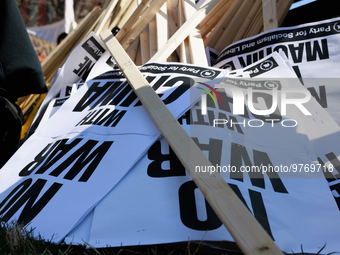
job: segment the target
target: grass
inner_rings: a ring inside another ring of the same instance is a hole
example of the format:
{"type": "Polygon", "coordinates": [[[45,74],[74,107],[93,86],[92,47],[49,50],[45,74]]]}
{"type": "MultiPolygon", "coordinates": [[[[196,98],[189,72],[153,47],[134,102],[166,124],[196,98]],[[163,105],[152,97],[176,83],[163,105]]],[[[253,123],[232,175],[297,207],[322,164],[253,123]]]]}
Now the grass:
{"type": "MultiPolygon", "coordinates": [[[[82,244],[66,244],[64,241],[57,245],[50,240],[45,240],[39,236],[37,238],[33,233],[33,229],[28,230],[27,228],[15,222],[6,223],[0,220],[0,255],[14,255],[18,254],[41,255],[125,255],[133,254],[138,255],[197,255],[210,254],[241,255],[242,253],[238,251],[238,247],[233,243],[226,243],[228,250],[236,250],[233,252],[227,252],[219,249],[215,249],[202,244],[192,243],[189,241],[185,243],[167,244],[142,246],[120,247],[95,248],[85,242],[82,244]]],[[[304,252],[301,244],[301,253],[295,254],[297,253],[292,252],[293,255],[313,255],[304,252]]],[[[324,245],[316,255],[321,255],[326,245],[324,245]]],[[[335,254],[339,252],[334,252],[326,254],[327,255],[335,254]]]]}
{"type": "Polygon", "coordinates": [[[240,252],[221,252],[221,250],[217,250],[203,245],[189,242],[185,243],[168,244],[144,246],[120,247],[96,248],[92,247],[85,242],[82,244],[67,244],[63,242],[56,244],[49,240],[45,240],[39,236],[37,238],[33,233],[34,229],[29,230],[25,227],[15,222],[6,223],[0,220],[0,254],[3,255],[7,254],[10,255],[19,254],[42,255],[52,254],[65,255],[90,255],[94,254],[111,255],[128,255],[133,254],[144,255],[168,255],[172,254],[187,255],[216,254],[240,255],[240,252]]]}

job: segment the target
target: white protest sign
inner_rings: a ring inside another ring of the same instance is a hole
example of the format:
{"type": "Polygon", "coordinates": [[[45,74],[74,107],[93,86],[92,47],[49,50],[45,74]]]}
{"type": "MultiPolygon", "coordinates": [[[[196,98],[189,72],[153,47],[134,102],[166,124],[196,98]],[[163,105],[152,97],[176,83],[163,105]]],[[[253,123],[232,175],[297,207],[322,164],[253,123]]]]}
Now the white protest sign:
{"type": "MultiPolygon", "coordinates": [[[[104,43],[92,32],[87,37],[73,49],[62,68],[58,70],[58,73],[55,78],[34,119],[26,136],[30,136],[36,130],[40,123],[51,100],[55,99],[58,100],[58,99],[68,97],[72,88],[72,84],[80,82],[86,80],[89,73],[102,54],[106,51],[106,47],[104,43]]],[[[50,117],[47,112],[45,119],[50,117]]]]}
{"type": "MultiPolygon", "coordinates": [[[[330,115],[339,126],[340,124],[340,101],[338,100],[339,92],[338,84],[335,80],[330,78],[340,78],[337,68],[340,61],[340,54],[338,48],[340,41],[340,18],[336,18],[328,20],[300,25],[292,27],[280,28],[263,32],[253,37],[238,41],[226,47],[219,55],[217,62],[214,67],[223,68],[243,68],[261,59],[274,51],[280,51],[284,52],[292,64],[292,66],[298,77],[302,77],[302,81],[304,85],[318,102],[330,115]],[[305,78],[327,78],[329,79],[307,79],[305,78]]],[[[256,72],[262,72],[259,68],[256,72]]]]}
{"type": "MultiPolygon", "coordinates": [[[[0,212],[3,221],[17,220],[25,225],[29,223],[43,238],[50,239],[53,235],[55,243],[61,241],[123,177],[155,141],[162,135],[152,121],[121,73],[117,71],[112,71],[101,75],[87,82],[66,100],[55,114],[39,127],[34,134],[30,137],[1,170],[0,175],[0,212]]],[[[142,72],[171,112],[178,118],[199,100],[202,91],[195,88],[202,82],[210,83],[219,82],[224,75],[223,70],[172,63],[168,64],[149,64],[142,67],[142,72]]]]}
{"type": "MultiPolygon", "coordinates": [[[[223,104],[215,103],[209,96],[207,102],[207,114],[203,116],[201,103],[196,104],[191,110],[181,117],[179,121],[217,169],[220,168],[226,180],[262,225],[275,240],[281,250],[288,252],[301,252],[301,244],[305,252],[316,252],[327,242],[326,251],[333,251],[337,249],[337,238],[330,229],[337,229],[340,225],[337,208],[329,191],[328,186],[323,177],[322,168],[318,162],[307,136],[303,132],[303,127],[292,125],[286,122],[286,126],[282,125],[283,121],[290,118],[300,124],[301,118],[296,111],[290,112],[284,117],[276,112],[275,118],[281,117],[280,121],[264,121],[259,124],[260,117],[252,114],[247,107],[244,116],[233,115],[233,99],[220,89],[216,90],[223,104]],[[278,171],[248,172],[253,166],[261,170],[261,166],[271,167],[278,171]],[[299,164],[318,169],[312,174],[306,171],[299,171],[299,164]],[[214,126],[215,119],[229,120],[214,126]],[[326,212],[328,217],[319,217],[326,212]],[[240,170],[233,173],[233,168],[240,170]]],[[[94,211],[67,236],[66,241],[80,240],[85,236],[87,242],[95,247],[141,245],[176,242],[199,241],[234,241],[218,219],[165,140],[161,139],[152,145],[148,151],[108,195],[95,207],[94,211]]],[[[266,70],[270,77],[280,77],[284,72],[289,76],[289,66],[275,54],[267,58],[274,64],[266,70]]],[[[227,75],[222,83],[215,85],[216,89],[226,83],[237,86],[250,85],[249,80],[227,75]]],[[[197,171],[214,171],[203,166],[197,166],[197,171]]],[[[267,80],[257,80],[257,84],[264,85],[267,80]]],[[[288,86],[284,82],[279,86],[288,86]]]]}
{"type": "MultiPolygon", "coordinates": [[[[316,100],[310,100],[305,103],[306,108],[310,111],[311,115],[309,116],[302,114],[300,117],[301,120],[299,124],[303,129],[303,133],[307,135],[310,141],[319,163],[323,168],[324,177],[327,181],[331,192],[334,197],[335,202],[340,211],[340,147],[337,142],[340,140],[340,128],[334,120],[328,113],[328,112],[318,104],[316,100]]],[[[331,81],[335,84],[339,84],[340,79],[332,78],[334,79],[319,79],[303,79],[311,82],[312,83],[316,81],[322,82],[323,81],[331,81]]],[[[264,72],[261,76],[265,77],[267,76],[264,72]]]]}

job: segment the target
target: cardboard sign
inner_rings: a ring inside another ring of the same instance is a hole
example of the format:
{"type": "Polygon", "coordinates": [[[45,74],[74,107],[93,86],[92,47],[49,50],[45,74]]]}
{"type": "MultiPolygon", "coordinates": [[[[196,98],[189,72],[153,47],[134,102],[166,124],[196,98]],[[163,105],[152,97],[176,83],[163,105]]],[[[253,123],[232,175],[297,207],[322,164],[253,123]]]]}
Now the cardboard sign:
{"type": "Polygon", "coordinates": [[[335,121],[339,126],[340,122],[340,104],[338,98],[338,84],[334,78],[339,78],[340,76],[337,69],[340,59],[338,48],[340,41],[340,18],[336,18],[292,27],[274,29],[259,34],[253,37],[241,40],[234,43],[225,48],[220,54],[214,67],[223,68],[244,68],[249,65],[276,51],[284,53],[290,61],[293,69],[304,85],[318,102],[328,113],[335,121]]]}

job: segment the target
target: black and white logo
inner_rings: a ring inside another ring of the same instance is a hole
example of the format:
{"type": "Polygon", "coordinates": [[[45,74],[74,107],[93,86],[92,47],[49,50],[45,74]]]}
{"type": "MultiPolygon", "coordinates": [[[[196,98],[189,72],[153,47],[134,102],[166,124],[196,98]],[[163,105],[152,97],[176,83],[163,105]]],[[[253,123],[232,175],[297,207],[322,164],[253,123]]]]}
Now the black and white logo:
{"type": "Polygon", "coordinates": [[[266,87],[268,89],[274,89],[279,87],[279,84],[274,81],[267,81],[264,83],[264,87],[266,87]]]}
{"type": "Polygon", "coordinates": [[[202,70],[200,74],[201,76],[201,77],[205,78],[209,78],[214,76],[215,75],[215,71],[211,70],[203,70],[203,72],[202,70]]]}
{"type": "Polygon", "coordinates": [[[273,69],[274,64],[271,60],[267,60],[265,61],[260,64],[260,68],[261,70],[265,70],[266,71],[271,69],[272,67],[273,69]]]}
{"type": "Polygon", "coordinates": [[[340,26],[339,22],[337,22],[333,25],[333,29],[337,32],[340,32],[340,26]]]}

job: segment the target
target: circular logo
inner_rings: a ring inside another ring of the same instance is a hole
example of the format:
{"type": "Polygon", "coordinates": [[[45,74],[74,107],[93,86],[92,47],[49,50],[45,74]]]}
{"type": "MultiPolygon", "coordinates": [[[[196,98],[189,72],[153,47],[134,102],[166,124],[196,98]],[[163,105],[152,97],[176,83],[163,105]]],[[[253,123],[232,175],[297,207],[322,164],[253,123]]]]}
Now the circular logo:
{"type": "Polygon", "coordinates": [[[200,77],[206,78],[213,77],[215,75],[215,71],[211,70],[204,70],[202,71],[201,71],[200,75],[202,76],[200,77]]]}
{"type": "Polygon", "coordinates": [[[274,65],[272,61],[271,60],[267,60],[263,62],[260,64],[260,69],[264,70],[267,71],[265,70],[270,70],[274,65]]]}
{"type": "Polygon", "coordinates": [[[264,87],[268,89],[274,89],[279,87],[278,83],[277,83],[273,81],[267,81],[264,83],[264,87]]]}
{"type": "Polygon", "coordinates": [[[340,26],[339,22],[337,22],[333,25],[333,29],[337,32],[340,32],[340,26]]]}

